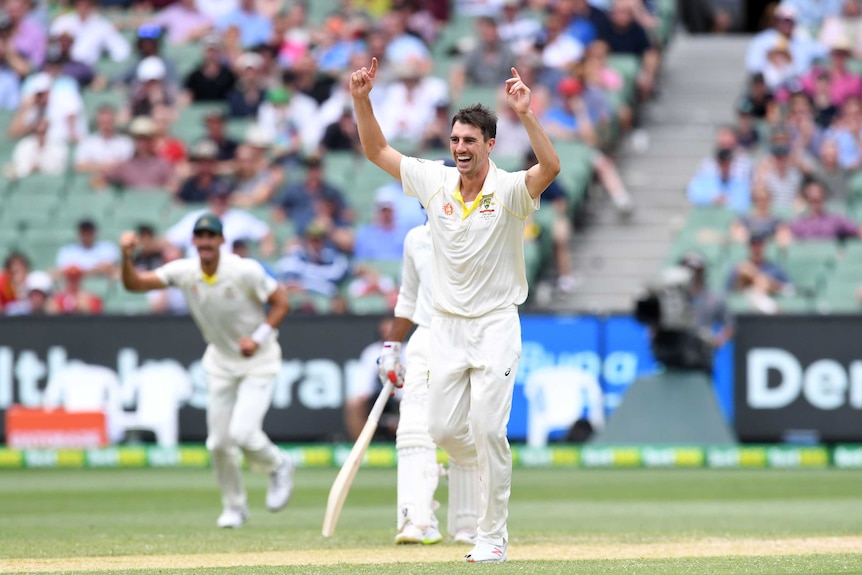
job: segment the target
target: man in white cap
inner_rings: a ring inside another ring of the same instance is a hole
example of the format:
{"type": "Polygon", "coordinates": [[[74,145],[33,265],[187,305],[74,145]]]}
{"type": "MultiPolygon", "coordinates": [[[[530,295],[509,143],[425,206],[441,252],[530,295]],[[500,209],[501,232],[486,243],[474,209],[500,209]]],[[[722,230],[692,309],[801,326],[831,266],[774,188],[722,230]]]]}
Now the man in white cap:
{"type": "Polygon", "coordinates": [[[75,82],[70,79],[56,79],[46,72],[31,75],[24,81],[21,92],[22,102],[9,127],[9,134],[14,138],[20,138],[34,132],[39,119],[45,119],[49,122],[47,138],[52,141],[76,143],[87,134],[86,112],[75,82]]]}
{"type": "Polygon", "coordinates": [[[207,377],[207,445],[222,494],[223,511],[216,523],[221,528],[240,528],[250,515],[238,457],[241,451],[253,468],[266,470],[271,475],[265,503],[270,511],[279,511],[289,502],[293,484],[293,463],[289,456],[272,443],[262,429],[263,419],[270,405],[275,379],[281,367],[282,356],[277,329],[289,310],[287,292],[255,261],[224,252],[220,249],[225,241],[221,219],[208,213],[198,217],[191,232],[198,256],[175,260],[152,271],[139,271],[134,264],[134,254],[139,240],[134,232],[125,232],[119,241],[123,252],[122,280],[126,290],[141,292],[176,287],[183,291],[192,316],[208,345],[202,361],[207,377]]]}
{"type": "Polygon", "coordinates": [[[757,34],[750,43],[746,57],[746,69],[751,74],[762,73],[766,68],[768,61],[768,54],[781,39],[786,40],[797,73],[803,74],[811,68],[815,60],[826,57],[828,52],[827,48],[815,40],[807,30],[797,25],[798,11],[791,3],[784,1],[775,8],[773,15],[773,27],[757,34]]]}

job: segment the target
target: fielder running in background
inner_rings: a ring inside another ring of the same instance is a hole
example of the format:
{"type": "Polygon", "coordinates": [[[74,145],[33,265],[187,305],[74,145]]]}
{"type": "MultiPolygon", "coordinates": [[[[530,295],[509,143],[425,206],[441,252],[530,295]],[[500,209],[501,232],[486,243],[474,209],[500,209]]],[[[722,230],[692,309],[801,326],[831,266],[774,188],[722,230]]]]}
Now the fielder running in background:
{"type": "Polygon", "coordinates": [[[490,158],[496,135],[496,116],[481,104],[462,109],[453,118],[449,147],[457,168],[404,156],[389,146],[375,117],[369,96],[378,67],[374,58],[370,66],[351,73],[350,85],[361,143],[368,159],[402,182],[406,194],[417,196],[427,211],[432,239],[433,305],[429,358],[433,358],[428,381],[429,427],[431,438],[449,454],[451,463],[479,474],[481,494],[477,543],[466,557],[467,562],[498,562],[506,560],[508,502],[511,489],[511,451],[506,437],[521,341],[517,306],[525,301],[528,289],[523,248],[525,219],[538,208],[540,195],[561,170],[557,153],[530,108],[530,89],[522,82],[515,68],[506,83],[507,101],[525,127],[538,163],[526,171],[509,173],[497,168],[490,158]]]}
{"type": "MultiPolygon", "coordinates": [[[[378,364],[381,382],[389,381],[389,373],[394,371],[403,388],[396,439],[398,463],[396,544],[422,543],[433,544],[442,540],[434,510],[434,494],[438,484],[439,474],[435,445],[428,431],[428,407],[427,402],[431,320],[433,312],[431,292],[432,276],[430,227],[427,223],[410,230],[405,238],[401,285],[394,312],[395,316],[378,364]],[[400,364],[402,342],[415,324],[416,328],[406,346],[406,371],[400,364]]],[[[475,544],[479,501],[479,483],[474,469],[453,463],[449,469],[448,533],[459,543],[475,544]]]]}
{"type": "Polygon", "coordinates": [[[138,271],[132,261],[139,238],[132,232],[125,232],[119,240],[123,254],[122,281],[127,290],[138,292],[176,287],[182,290],[193,318],[208,344],[202,361],[207,377],[207,442],[222,495],[223,511],[216,522],[219,527],[240,528],[249,515],[239,458],[239,449],[253,467],[270,472],[266,503],[270,511],[278,511],[288,503],[292,491],[294,466],[291,459],[273,444],[262,429],[263,419],[270,405],[275,377],[281,366],[281,352],[276,329],[290,309],[286,293],[258,262],[219,251],[224,240],[221,220],[211,214],[204,214],[196,221],[193,228],[193,244],[197,249],[198,257],[174,260],[152,271],[138,271]],[[271,308],[266,316],[264,308],[268,303],[271,308]]]}

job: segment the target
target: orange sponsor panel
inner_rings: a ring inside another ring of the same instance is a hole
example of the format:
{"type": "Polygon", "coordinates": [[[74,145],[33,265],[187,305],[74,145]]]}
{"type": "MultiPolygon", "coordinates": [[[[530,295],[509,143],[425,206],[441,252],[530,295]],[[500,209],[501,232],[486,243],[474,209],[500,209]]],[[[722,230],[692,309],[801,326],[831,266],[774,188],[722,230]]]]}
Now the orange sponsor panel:
{"type": "Polygon", "coordinates": [[[6,413],[5,420],[6,424],[5,435],[7,445],[12,448],[22,449],[29,448],[88,448],[108,445],[105,414],[101,412],[69,412],[61,410],[32,409],[13,405],[6,413]]]}

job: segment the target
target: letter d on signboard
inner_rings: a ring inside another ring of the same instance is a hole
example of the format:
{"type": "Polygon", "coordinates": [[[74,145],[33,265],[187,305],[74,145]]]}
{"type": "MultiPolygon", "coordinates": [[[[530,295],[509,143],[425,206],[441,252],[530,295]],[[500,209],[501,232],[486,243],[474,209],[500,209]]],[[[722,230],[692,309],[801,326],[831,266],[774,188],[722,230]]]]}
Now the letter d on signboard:
{"type": "Polygon", "coordinates": [[[802,388],[802,373],[800,365],[793,355],[784,350],[772,348],[751,350],[747,357],[747,402],[750,407],[762,409],[777,409],[787,406],[797,398],[802,388]],[[776,370],[780,375],[780,380],[777,386],[769,387],[769,370],[776,370]]]}

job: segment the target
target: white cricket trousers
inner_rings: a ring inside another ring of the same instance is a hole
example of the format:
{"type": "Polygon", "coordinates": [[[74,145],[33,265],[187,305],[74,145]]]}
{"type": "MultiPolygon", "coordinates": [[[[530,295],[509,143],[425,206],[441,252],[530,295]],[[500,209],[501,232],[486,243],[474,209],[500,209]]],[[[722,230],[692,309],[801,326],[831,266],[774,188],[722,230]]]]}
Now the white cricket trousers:
{"type": "Polygon", "coordinates": [[[508,539],[507,525],[508,505],[511,488],[512,463],[507,434],[513,391],[521,349],[521,333],[517,307],[496,311],[477,318],[471,318],[435,313],[431,327],[431,344],[428,399],[429,403],[429,431],[435,442],[449,454],[452,465],[469,466],[478,464],[481,501],[479,509],[478,540],[499,544],[508,539]]]}
{"type": "Polygon", "coordinates": [[[282,461],[282,454],[262,430],[263,419],[270,406],[274,387],[275,373],[266,373],[272,370],[259,368],[272,366],[272,350],[266,350],[260,358],[250,358],[248,367],[244,370],[236,369],[235,365],[205,356],[204,367],[207,374],[208,393],[207,400],[207,424],[208,428],[207,447],[211,451],[216,478],[222,493],[223,507],[239,508],[247,505],[246,492],[243,483],[239,455],[241,450],[252,467],[268,472],[274,471],[282,461]],[[255,359],[261,362],[254,365],[255,359]]]}
{"type": "Polygon", "coordinates": [[[408,520],[422,529],[437,525],[433,510],[434,496],[439,480],[439,469],[436,457],[436,448],[428,431],[428,414],[427,395],[430,342],[430,329],[419,325],[408,341],[405,350],[406,369],[400,404],[400,414],[396,437],[396,444],[398,456],[397,509],[398,513],[396,526],[399,531],[408,520]]]}

